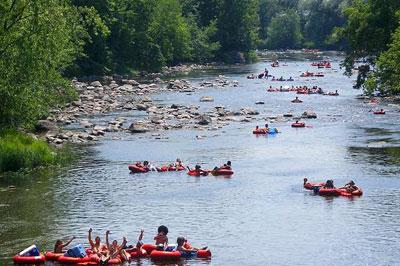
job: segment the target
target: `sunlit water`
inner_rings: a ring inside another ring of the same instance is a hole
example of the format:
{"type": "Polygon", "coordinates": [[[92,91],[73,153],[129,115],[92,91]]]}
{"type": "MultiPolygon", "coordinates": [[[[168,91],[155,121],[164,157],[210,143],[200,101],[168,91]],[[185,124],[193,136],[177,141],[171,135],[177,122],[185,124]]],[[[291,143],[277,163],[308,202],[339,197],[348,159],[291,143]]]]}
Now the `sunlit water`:
{"type": "MultiPolygon", "coordinates": [[[[55,173],[39,173],[35,175],[15,178],[3,177],[0,186],[16,185],[16,190],[1,190],[0,195],[0,263],[11,264],[11,256],[34,242],[43,250],[51,249],[57,238],[74,235],[78,237],[74,243],[87,243],[86,236],[90,227],[103,238],[106,230],[111,230],[113,238],[121,240],[124,235],[133,244],[141,227],[145,230],[145,242],[151,242],[160,223],[169,226],[169,240],[174,243],[178,235],[187,236],[195,246],[208,245],[214,255],[211,260],[194,259],[180,262],[186,265],[400,265],[400,222],[400,140],[399,114],[395,107],[383,103],[378,106],[388,110],[386,116],[374,116],[370,111],[374,107],[354,98],[360,92],[352,89],[353,80],[343,76],[339,66],[339,58],[333,58],[333,68],[324,70],[311,67],[309,61],[288,59],[285,66],[274,69],[264,62],[246,66],[237,66],[196,73],[190,79],[194,84],[214,78],[221,73],[241,83],[237,88],[204,88],[190,95],[179,93],[165,93],[153,95],[153,99],[164,104],[196,104],[206,111],[220,104],[235,111],[247,106],[256,108],[261,113],[253,123],[233,123],[217,131],[184,130],[161,132],[162,139],[158,139],[150,133],[142,135],[116,134],[122,139],[114,140],[109,137],[95,145],[78,147],[81,158],[72,165],[55,173]],[[152,173],[131,176],[127,168],[128,163],[140,160],[150,160],[156,164],[172,161],[178,157],[191,164],[201,163],[204,168],[211,168],[231,159],[235,173],[231,178],[211,177],[193,178],[183,173],[152,173]],[[307,176],[316,182],[332,178],[338,186],[352,179],[364,189],[364,196],[357,198],[327,198],[316,196],[302,188],[302,179],[307,176]],[[304,121],[311,127],[293,130],[288,122],[273,124],[283,132],[275,136],[253,136],[250,131],[257,124],[264,125],[264,118],[288,112],[299,114],[306,110],[316,111],[318,119],[304,121]],[[328,91],[339,90],[340,96],[301,95],[304,104],[290,104],[295,93],[267,93],[265,89],[271,86],[292,85],[317,85],[328,91]],[[264,80],[246,80],[248,74],[261,72],[266,66],[274,76],[295,77],[295,82],[272,82],[264,80]],[[307,80],[298,76],[305,70],[326,72],[326,77],[307,80]],[[211,103],[199,103],[200,96],[211,95],[216,100],[211,103]],[[266,105],[254,105],[258,101],[264,101],[266,105]]],[[[124,116],[131,120],[139,112],[111,114],[114,116],[124,116]]],[[[131,265],[154,265],[147,258],[131,265]]],[[[105,117],[97,117],[98,121],[103,121],[105,117]]]]}

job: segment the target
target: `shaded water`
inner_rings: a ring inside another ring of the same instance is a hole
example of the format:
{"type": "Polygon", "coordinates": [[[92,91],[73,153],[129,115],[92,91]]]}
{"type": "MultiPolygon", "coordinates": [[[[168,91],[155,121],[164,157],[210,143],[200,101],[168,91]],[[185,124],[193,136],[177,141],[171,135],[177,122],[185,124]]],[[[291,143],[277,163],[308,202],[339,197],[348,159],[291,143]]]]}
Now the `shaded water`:
{"type": "MultiPolygon", "coordinates": [[[[173,243],[178,235],[187,236],[195,246],[208,245],[214,254],[211,260],[195,260],[181,261],[186,265],[340,265],[399,265],[400,199],[400,133],[398,109],[381,104],[388,111],[386,116],[374,116],[368,111],[374,107],[354,98],[358,91],[351,89],[353,80],[343,76],[338,64],[340,58],[333,58],[333,69],[325,70],[326,78],[309,80],[297,77],[305,70],[316,71],[305,59],[286,58],[287,66],[272,69],[264,62],[246,66],[235,66],[192,74],[191,81],[197,83],[205,79],[213,79],[221,73],[240,82],[240,88],[204,88],[190,95],[175,93],[164,93],[151,96],[156,100],[166,104],[195,104],[206,110],[221,104],[234,111],[248,105],[262,112],[255,123],[233,123],[217,131],[186,130],[162,132],[162,139],[157,139],[150,134],[140,135],[121,134],[122,140],[107,139],[95,145],[79,147],[81,157],[74,165],[53,173],[40,172],[35,175],[21,178],[1,178],[1,187],[16,185],[16,190],[0,190],[0,263],[11,264],[11,256],[26,246],[36,242],[42,249],[51,249],[56,239],[63,236],[77,235],[77,243],[86,243],[86,235],[89,227],[102,236],[107,229],[112,230],[112,238],[135,240],[141,227],[145,229],[145,242],[151,242],[159,224],[166,224],[170,228],[169,239],[173,243]],[[204,168],[211,168],[228,160],[232,160],[235,173],[232,178],[210,177],[194,178],[182,173],[151,173],[140,175],[129,175],[126,164],[140,160],[152,160],[156,165],[173,160],[179,156],[184,162],[201,163],[204,168]],[[364,190],[365,195],[359,198],[322,198],[302,189],[302,180],[305,176],[317,181],[332,178],[338,186],[353,178],[364,190]],[[273,124],[284,133],[273,136],[254,137],[250,132],[256,124],[263,125],[265,117],[289,112],[300,114],[306,110],[316,111],[319,119],[306,121],[310,128],[292,129],[289,122],[273,124]],[[296,96],[292,93],[265,93],[265,87],[293,84],[319,85],[329,91],[339,90],[340,97],[311,95],[299,96],[305,103],[294,105],[289,102],[296,96]],[[245,79],[246,74],[261,72],[266,66],[276,76],[295,77],[295,82],[285,83],[245,79]],[[214,96],[214,103],[199,103],[200,96],[214,96]],[[253,105],[257,101],[265,101],[265,105],[253,105]]],[[[154,265],[150,260],[143,259],[131,265],[154,265]]]]}

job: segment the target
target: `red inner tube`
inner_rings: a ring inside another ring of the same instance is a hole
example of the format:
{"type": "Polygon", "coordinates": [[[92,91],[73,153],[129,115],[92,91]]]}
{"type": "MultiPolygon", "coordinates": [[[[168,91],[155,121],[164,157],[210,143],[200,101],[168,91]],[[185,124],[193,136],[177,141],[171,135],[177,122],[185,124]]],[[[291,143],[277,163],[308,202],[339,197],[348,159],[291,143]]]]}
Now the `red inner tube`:
{"type": "Polygon", "coordinates": [[[79,258],[71,257],[61,256],[60,258],[59,256],[58,262],[68,264],[73,264],[89,262],[91,260],[89,256],[85,256],[84,258],[79,258]]]}
{"type": "Polygon", "coordinates": [[[141,248],[145,250],[147,253],[147,254],[151,254],[152,251],[156,249],[156,245],[152,244],[143,244],[141,248]]]}
{"type": "Polygon", "coordinates": [[[332,188],[320,188],[318,192],[319,195],[326,196],[339,196],[340,194],[340,190],[335,188],[331,189],[332,188]]]}
{"type": "Polygon", "coordinates": [[[218,169],[220,170],[212,171],[211,170],[212,175],[217,175],[215,176],[222,175],[232,175],[235,173],[232,170],[228,169],[218,169]]]}
{"type": "Polygon", "coordinates": [[[31,264],[44,263],[46,260],[45,256],[42,254],[38,255],[40,256],[23,256],[17,255],[13,257],[13,261],[14,263],[27,264],[31,264]]]}
{"type": "Polygon", "coordinates": [[[138,251],[136,250],[129,253],[131,256],[131,258],[138,258],[147,257],[147,253],[145,249],[141,248],[140,251],[138,251]]]}
{"type": "Polygon", "coordinates": [[[360,189],[354,191],[350,193],[351,192],[349,192],[345,189],[339,189],[339,192],[341,196],[350,197],[357,196],[361,196],[363,193],[364,192],[360,189]]]}
{"type": "Polygon", "coordinates": [[[384,115],[385,113],[385,111],[374,111],[373,113],[377,115],[384,115]]]}
{"type": "Polygon", "coordinates": [[[263,129],[255,129],[254,131],[253,129],[253,134],[266,134],[267,132],[263,129]]]}
{"type": "Polygon", "coordinates": [[[290,126],[297,128],[300,128],[305,127],[305,123],[300,122],[298,123],[294,123],[290,126]]]}
{"type": "Polygon", "coordinates": [[[149,169],[147,168],[141,167],[134,165],[129,165],[128,167],[131,172],[134,173],[145,173],[149,171],[149,169]]]}
{"type": "Polygon", "coordinates": [[[197,257],[202,258],[210,258],[212,255],[210,250],[198,250],[197,255],[197,257]]]}
{"type": "Polygon", "coordinates": [[[44,257],[45,255],[46,260],[53,261],[57,261],[60,257],[64,255],[64,253],[55,253],[50,251],[46,251],[48,252],[45,252],[44,257]]]}
{"type": "Polygon", "coordinates": [[[150,255],[151,258],[157,260],[177,260],[181,258],[181,254],[179,251],[175,251],[171,252],[163,251],[153,250],[150,255]]]}
{"type": "Polygon", "coordinates": [[[206,171],[201,170],[200,172],[198,171],[192,170],[187,173],[187,174],[191,176],[207,176],[208,174],[208,172],[206,171]]]}

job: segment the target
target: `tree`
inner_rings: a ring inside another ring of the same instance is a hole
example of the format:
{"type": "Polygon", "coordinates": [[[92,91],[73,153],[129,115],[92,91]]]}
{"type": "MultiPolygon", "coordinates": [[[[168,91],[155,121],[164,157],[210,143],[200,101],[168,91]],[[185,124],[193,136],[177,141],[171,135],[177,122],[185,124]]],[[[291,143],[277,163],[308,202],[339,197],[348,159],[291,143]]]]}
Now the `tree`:
{"type": "MultiPolygon", "coordinates": [[[[341,37],[346,39],[349,43],[349,47],[346,53],[345,65],[347,74],[350,74],[356,59],[362,58],[366,59],[368,63],[374,65],[375,59],[383,52],[387,50],[391,39],[391,35],[399,25],[396,12],[400,9],[400,1],[396,0],[369,0],[365,1],[361,0],[355,0],[354,4],[345,10],[345,13],[347,20],[346,24],[340,29],[338,29],[338,33],[341,37]]],[[[365,75],[365,73],[360,74],[365,75]]]]}
{"type": "Polygon", "coordinates": [[[315,47],[330,48],[335,46],[329,41],[332,32],[335,27],[343,26],[345,19],[343,11],[348,4],[348,1],[342,0],[304,0],[299,3],[298,9],[304,22],[303,34],[306,44],[311,47],[315,47]]]}
{"type": "Polygon", "coordinates": [[[155,43],[159,44],[165,62],[171,65],[190,60],[192,55],[192,48],[190,45],[190,34],[188,25],[182,15],[181,6],[177,0],[159,0],[155,8],[154,20],[152,22],[150,26],[150,34],[154,39],[155,43]]]}
{"type": "Polygon", "coordinates": [[[221,52],[232,52],[239,51],[248,52],[254,49],[256,45],[256,41],[258,40],[258,22],[257,7],[258,1],[254,0],[222,0],[220,6],[217,24],[218,30],[218,39],[221,45],[221,52]]]}
{"type": "Polygon", "coordinates": [[[77,55],[82,51],[83,39],[86,33],[80,23],[77,9],[70,6],[67,1],[53,0],[21,1],[7,0],[1,2],[0,7],[0,57],[0,127],[15,127],[34,124],[35,120],[46,114],[47,110],[52,106],[69,100],[75,95],[68,81],[62,78],[62,74],[66,67],[71,64],[77,55]]]}
{"type": "Polygon", "coordinates": [[[301,44],[302,39],[302,35],[300,29],[300,18],[298,14],[293,10],[289,10],[278,14],[272,19],[267,31],[268,39],[268,43],[269,47],[273,49],[282,48],[299,48],[301,44]]]}
{"type": "Polygon", "coordinates": [[[376,72],[370,75],[366,85],[367,92],[371,93],[376,90],[383,94],[400,94],[400,82],[399,84],[400,76],[400,28],[399,26],[393,35],[392,41],[389,45],[389,49],[381,54],[378,59],[376,63],[376,72]]]}

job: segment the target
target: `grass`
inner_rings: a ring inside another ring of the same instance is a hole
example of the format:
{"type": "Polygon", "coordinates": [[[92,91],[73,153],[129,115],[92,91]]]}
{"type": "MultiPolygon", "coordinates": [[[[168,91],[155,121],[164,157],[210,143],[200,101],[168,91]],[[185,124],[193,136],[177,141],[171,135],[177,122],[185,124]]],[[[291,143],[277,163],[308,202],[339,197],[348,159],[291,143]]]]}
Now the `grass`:
{"type": "Polygon", "coordinates": [[[64,151],[61,149],[57,149],[52,147],[44,141],[35,139],[35,138],[26,134],[14,130],[0,131],[0,172],[17,171],[24,169],[32,169],[43,166],[49,166],[65,162],[69,153],[64,151]]]}

